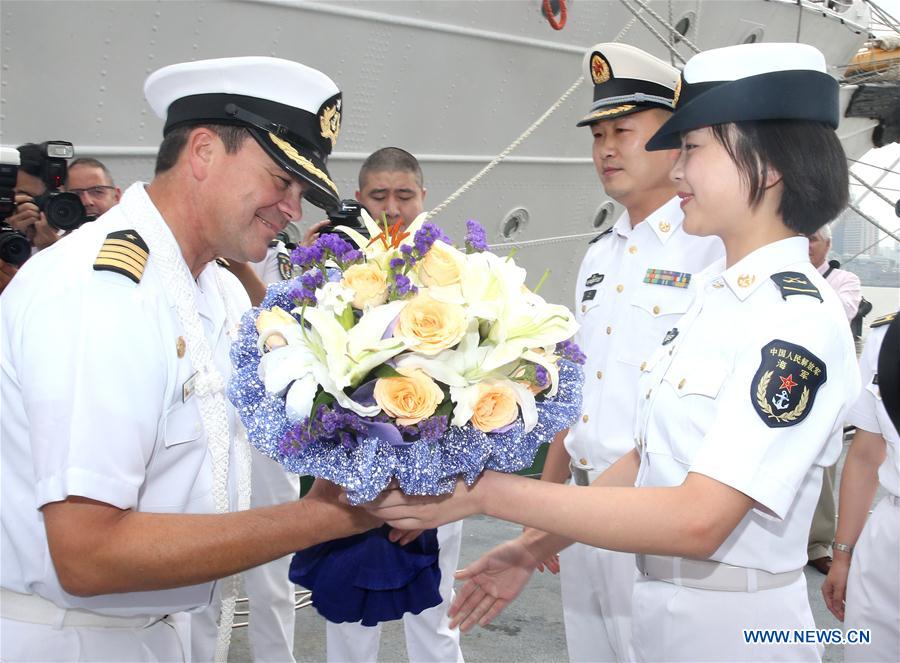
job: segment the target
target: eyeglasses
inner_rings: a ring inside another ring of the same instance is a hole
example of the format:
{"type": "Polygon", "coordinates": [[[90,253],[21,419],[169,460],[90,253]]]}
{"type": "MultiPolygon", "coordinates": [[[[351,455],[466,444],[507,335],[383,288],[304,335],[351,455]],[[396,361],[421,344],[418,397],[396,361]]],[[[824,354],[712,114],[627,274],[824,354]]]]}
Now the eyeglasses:
{"type": "Polygon", "coordinates": [[[68,192],[72,193],[80,197],[81,195],[86,193],[95,198],[103,196],[108,191],[115,190],[116,186],[106,185],[99,185],[85,188],[78,188],[68,189],[68,192]]]}

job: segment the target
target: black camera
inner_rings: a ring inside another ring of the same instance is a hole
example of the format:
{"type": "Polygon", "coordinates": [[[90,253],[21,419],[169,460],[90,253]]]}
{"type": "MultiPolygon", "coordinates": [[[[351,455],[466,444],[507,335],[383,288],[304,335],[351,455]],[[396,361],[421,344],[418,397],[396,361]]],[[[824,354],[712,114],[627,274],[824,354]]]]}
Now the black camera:
{"type": "Polygon", "coordinates": [[[357,231],[365,236],[366,231],[361,219],[362,206],[358,201],[351,199],[341,200],[340,207],[329,210],[327,214],[330,224],[324,228],[319,232],[326,233],[335,232],[336,226],[343,226],[357,231]]]}
{"type": "Polygon", "coordinates": [[[15,211],[15,190],[19,159],[18,151],[13,148],[0,147],[0,260],[13,265],[20,266],[27,260],[31,253],[31,246],[26,237],[9,226],[4,220],[15,211]]]}
{"type": "Polygon", "coordinates": [[[67,160],[74,156],[73,144],[66,141],[47,141],[40,144],[42,160],[40,177],[48,188],[46,192],[34,198],[35,205],[45,214],[48,224],[59,230],[68,231],[74,230],[93,218],[87,216],[85,209],[80,199],[76,194],[58,191],[65,183],[67,171],[67,160]]]}

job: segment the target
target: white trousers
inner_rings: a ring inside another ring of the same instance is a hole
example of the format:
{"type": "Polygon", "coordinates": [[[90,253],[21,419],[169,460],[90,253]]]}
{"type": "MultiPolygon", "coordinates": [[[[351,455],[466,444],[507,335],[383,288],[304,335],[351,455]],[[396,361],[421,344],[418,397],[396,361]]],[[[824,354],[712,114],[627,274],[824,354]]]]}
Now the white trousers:
{"type": "MultiPolygon", "coordinates": [[[[459,629],[450,629],[447,613],[454,597],[453,584],[461,546],[462,520],[438,528],[438,541],[440,546],[439,565],[441,573],[440,594],[443,600],[440,604],[416,615],[408,614],[403,617],[407,653],[410,663],[464,663],[459,643],[459,629]]],[[[367,628],[360,623],[337,623],[327,622],[327,659],[329,663],[374,663],[378,657],[381,629],[380,625],[367,628]]]]}
{"type": "Polygon", "coordinates": [[[570,663],[577,663],[599,661],[633,661],[631,646],[631,597],[637,573],[634,554],[606,550],[577,543],[560,552],[560,578],[567,646],[570,663]]]}
{"type": "MultiPolygon", "coordinates": [[[[244,590],[249,601],[250,615],[248,633],[254,663],[295,663],[293,654],[295,623],[294,593],[297,588],[288,578],[291,555],[243,572],[244,590]]],[[[251,508],[267,506],[298,500],[299,495],[299,476],[287,472],[276,462],[254,450],[252,452],[251,493],[251,508]]],[[[211,605],[206,611],[192,615],[191,642],[193,660],[197,663],[208,663],[214,656],[221,597],[218,591],[211,605]]],[[[216,586],[221,590],[222,582],[216,586]]]]}
{"type": "Polygon", "coordinates": [[[56,627],[49,625],[35,624],[0,618],[0,659],[5,663],[27,662],[32,663],[71,662],[98,663],[121,663],[128,662],[157,663],[190,662],[187,646],[190,627],[186,613],[180,613],[146,628],[112,628],[56,627]]]}
{"type": "Polygon", "coordinates": [[[743,629],[816,629],[809,603],[805,576],[801,573],[797,580],[784,587],[753,592],[714,591],[691,588],[639,576],[635,583],[633,595],[633,647],[637,661],[730,661],[820,661],[825,647],[814,644],[799,644],[745,643],[743,629]]]}
{"type": "Polygon", "coordinates": [[[844,645],[844,660],[849,663],[859,661],[900,661],[900,504],[894,504],[887,497],[879,502],[865,526],[854,550],[848,577],[844,629],[870,629],[871,638],[870,644],[844,645]]]}

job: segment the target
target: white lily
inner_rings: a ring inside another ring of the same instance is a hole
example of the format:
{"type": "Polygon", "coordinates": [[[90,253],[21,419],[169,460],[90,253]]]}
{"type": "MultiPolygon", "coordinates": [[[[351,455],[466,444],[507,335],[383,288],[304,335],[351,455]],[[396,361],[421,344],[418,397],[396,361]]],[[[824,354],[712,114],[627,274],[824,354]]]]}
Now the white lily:
{"type": "Polygon", "coordinates": [[[460,283],[462,296],[468,308],[469,315],[490,321],[496,320],[508,306],[509,301],[517,298],[525,281],[526,272],[511,260],[502,258],[487,252],[465,255],[466,263],[460,283]]]}
{"type": "Polygon", "coordinates": [[[517,301],[509,300],[492,325],[488,337],[496,346],[486,359],[486,369],[492,369],[508,363],[520,357],[528,350],[538,347],[554,346],[558,342],[571,338],[577,330],[579,326],[571,312],[564,306],[548,304],[536,294],[521,295],[517,301]]]}
{"type": "Polygon", "coordinates": [[[378,224],[364,208],[361,212],[361,219],[370,237],[366,237],[354,229],[343,226],[337,226],[336,230],[348,236],[364,254],[368,261],[376,261],[383,269],[387,269],[389,261],[396,253],[400,246],[407,244],[413,244],[416,232],[420,229],[427,219],[427,213],[423,213],[417,216],[406,230],[401,231],[408,234],[404,239],[394,242],[392,238],[386,236],[383,242],[380,238],[375,241],[372,240],[385,234],[385,228],[378,224]]]}

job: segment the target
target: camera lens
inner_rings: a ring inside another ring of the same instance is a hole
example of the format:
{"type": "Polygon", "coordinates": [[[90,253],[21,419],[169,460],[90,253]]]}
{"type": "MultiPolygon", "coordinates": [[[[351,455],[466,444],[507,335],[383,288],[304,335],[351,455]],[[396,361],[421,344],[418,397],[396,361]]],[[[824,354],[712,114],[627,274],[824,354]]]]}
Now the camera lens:
{"type": "Polygon", "coordinates": [[[69,192],[48,192],[34,199],[35,204],[44,212],[50,225],[60,230],[67,231],[73,230],[83,224],[86,220],[85,209],[78,196],[69,192]]]}
{"type": "Polygon", "coordinates": [[[31,246],[27,239],[20,233],[9,228],[2,228],[0,231],[0,259],[10,264],[17,265],[22,265],[30,257],[31,251],[31,246]]]}

